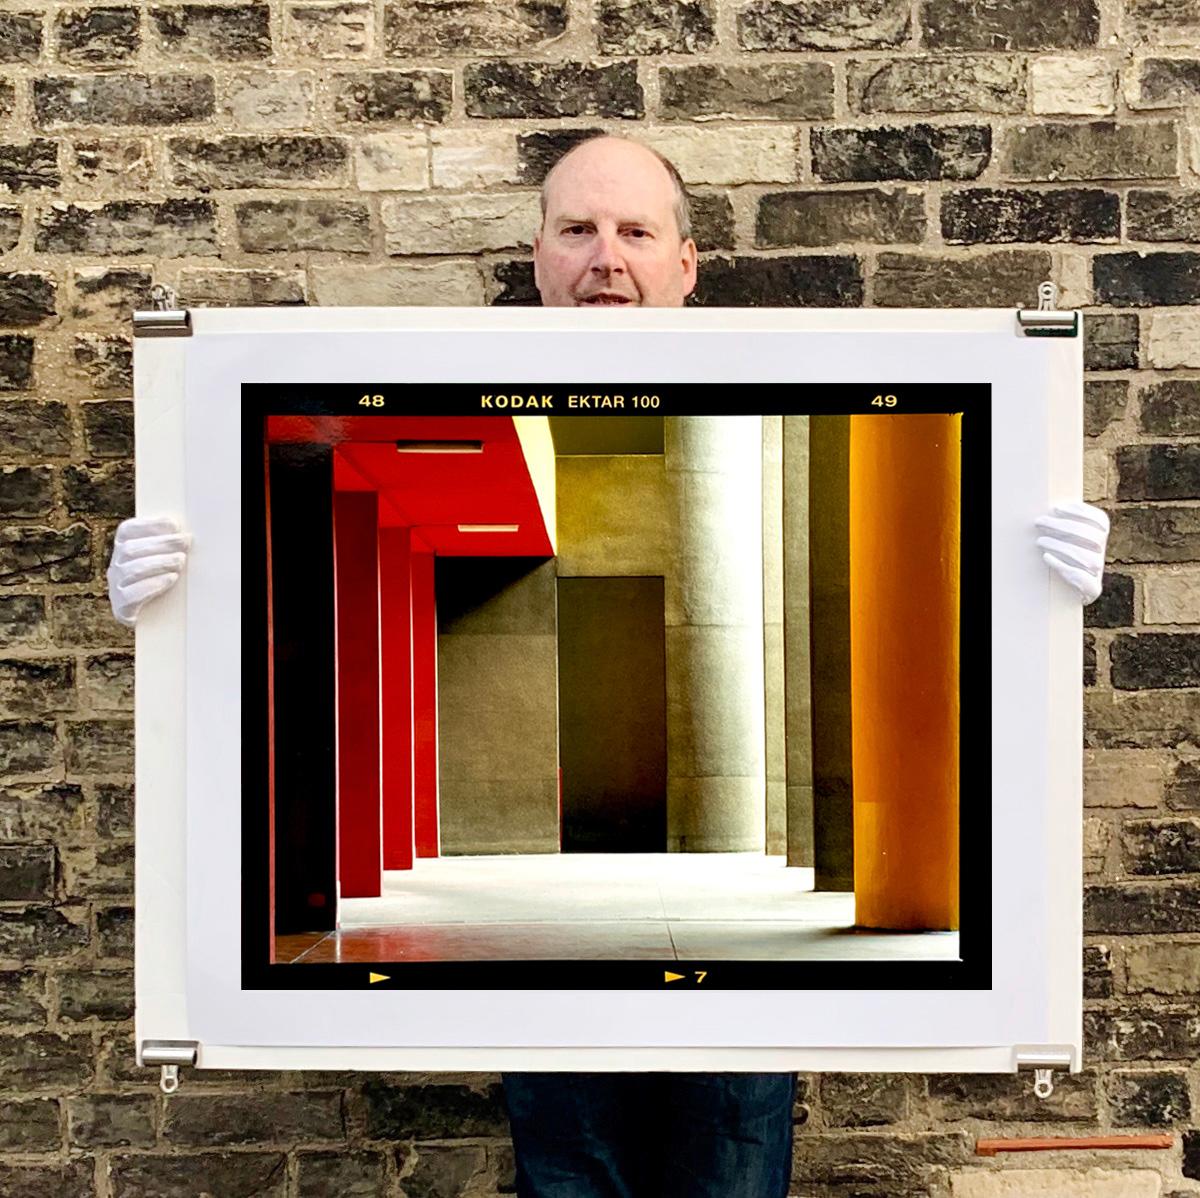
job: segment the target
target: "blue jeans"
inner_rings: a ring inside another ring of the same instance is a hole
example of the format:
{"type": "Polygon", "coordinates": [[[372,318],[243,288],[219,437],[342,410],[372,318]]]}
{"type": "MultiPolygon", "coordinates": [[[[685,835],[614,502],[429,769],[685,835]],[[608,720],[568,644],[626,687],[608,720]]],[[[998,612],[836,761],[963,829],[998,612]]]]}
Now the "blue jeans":
{"type": "Polygon", "coordinates": [[[503,1079],[515,1150],[518,1198],[786,1198],[790,1176],[795,1078],[793,1074],[707,1074],[682,1072],[661,1074],[504,1074],[503,1079]]]}

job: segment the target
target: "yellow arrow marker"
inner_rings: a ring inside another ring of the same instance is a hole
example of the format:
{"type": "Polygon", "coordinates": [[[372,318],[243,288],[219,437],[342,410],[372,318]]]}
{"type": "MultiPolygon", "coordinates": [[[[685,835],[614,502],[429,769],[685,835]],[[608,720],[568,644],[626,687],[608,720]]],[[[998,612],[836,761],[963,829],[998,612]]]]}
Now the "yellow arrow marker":
{"type": "Polygon", "coordinates": [[[685,975],[675,973],[668,971],[664,971],[664,981],[667,983],[683,979],[685,975]]]}
{"type": "Polygon", "coordinates": [[[369,982],[373,984],[391,979],[388,975],[384,975],[370,971],[369,976],[369,982]]]}

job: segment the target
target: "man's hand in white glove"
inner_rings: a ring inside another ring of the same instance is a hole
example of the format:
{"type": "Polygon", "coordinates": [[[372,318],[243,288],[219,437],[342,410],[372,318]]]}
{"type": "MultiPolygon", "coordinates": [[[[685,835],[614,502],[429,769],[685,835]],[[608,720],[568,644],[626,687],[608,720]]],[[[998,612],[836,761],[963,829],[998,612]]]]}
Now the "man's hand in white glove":
{"type": "Polygon", "coordinates": [[[1055,506],[1051,513],[1036,519],[1036,526],[1043,535],[1037,538],[1036,545],[1042,550],[1045,563],[1077,592],[1085,605],[1095,600],[1101,592],[1104,569],[1106,544],[1110,526],[1108,517],[1101,509],[1086,503],[1074,501],[1055,506]]]}
{"type": "Polygon", "coordinates": [[[107,576],[110,602],[116,619],[126,627],[134,627],[142,605],[169,589],[177,580],[184,566],[191,538],[180,531],[176,522],[168,518],[130,518],[118,526],[107,576]]]}

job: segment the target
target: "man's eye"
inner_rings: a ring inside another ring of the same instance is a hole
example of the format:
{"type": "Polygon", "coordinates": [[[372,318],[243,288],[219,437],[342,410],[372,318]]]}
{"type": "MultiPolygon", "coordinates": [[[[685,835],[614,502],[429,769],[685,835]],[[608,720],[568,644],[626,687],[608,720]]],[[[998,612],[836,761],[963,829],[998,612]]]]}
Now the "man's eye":
{"type": "Polygon", "coordinates": [[[564,228],[564,233],[575,234],[586,232],[586,227],[581,225],[575,225],[564,228]]]}
{"type": "Polygon", "coordinates": [[[647,230],[639,228],[632,228],[626,231],[632,236],[636,238],[643,239],[649,236],[649,234],[647,230]]]}

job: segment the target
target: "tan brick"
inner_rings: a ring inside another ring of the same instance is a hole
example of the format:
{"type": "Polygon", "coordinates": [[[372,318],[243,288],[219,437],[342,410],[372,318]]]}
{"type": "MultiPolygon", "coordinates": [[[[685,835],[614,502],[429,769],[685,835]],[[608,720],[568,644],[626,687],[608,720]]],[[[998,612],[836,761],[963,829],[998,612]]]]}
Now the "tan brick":
{"type": "Polygon", "coordinates": [[[1096,1168],[1062,1169],[1041,1169],[971,1170],[951,1177],[951,1198],[1159,1198],[1162,1192],[1162,1177],[1157,1171],[1129,1169],[1113,1170],[1096,1168]]]}
{"type": "Polygon", "coordinates": [[[1032,60],[1030,67],[1030,84],[1033,112],[1040,114],[1104,115],[1116,110],[1116,77],[1112,68],[1104,59],[1049,56],[1032,60]]]}
{"type": "Polygon", "coordinates": [[[431,136],[433,186],[441,188],[467,189],[519,181],[519,170],[516,133],[510,130],[437,130],[431,136]]]}
{"type": "Polygon", "coordinates": [[[1184,625],[1200,623],[1200,568],[1178,568],[1149,571],[1143,578],[1143,622],[1147,624],[1177,624],[1184,625]]]}
{"type": "Polygon", "coordinates": [[[362,136],[355,147],[355,173],[360,190],[425,190],[428,186],[428,140],[423,132],[390,131],[362,136]]]}
{"type": "Polygon", "coordinates": [[[260,70],[234,76],[225,83],[221,112],[240,129],[282,128],[303,129],[311,122],[315,91],[314,74],[304,71],[272,71],[260,70]]]}
{"type": "Polygon", "coordinates": [[[1085,500],[1093,503],[1109,498],[1109,479],[1110,459],[1108,451],[1103,448],[1089,448],[1084,451],[1083,483],[1085,500]]]}
{"type": "Polygon", "coordinates": [[[312,270],[313,297],[317,304],[336,306],[477,306],[484,303],[483,282],[475,262],[459,261],[442,261],[375,267],[319,267],[312,270]]]}
{"type": "Polygon", "coordinates": [[[1162,755],[1146,749],[1086,749],[1084,755],[1084,806],[1096,808],[1116,808],[1120,807],[1153,808],[1160,804],[1171,764],[1162,755]]]}
{"type": "Polygon", "coordinates": [[[1158,312],[1151,315],[1148,348],[1149,366],[1161,368],[1200,367],[1200,312],[1158,312]]]}
{"type": "Polygon", "coordinates": [[[380,206],[388,254],[466,253],[505,248],[529,247],[540,221],[540,210],[536,192],[523,192],[497,195],[475,194],[446,197],[385,200],[380,206]]]}
{"type": "Polygon", "coordinates": [[[368,57],[374,52],[375,40],[374,36],[375,24],[373,8],[370,3],[317,3],[288,5],[285,13],[284,36],[287,51],[301,56],[322,59],[359,59],[368,57]]]}
{"type": "Polygon", "coordinates": [[[1084,820],[1083,850],[1085,874],[1094,875],[1103,873],[1108,846],[1111,840],[1111,825],[1105,820],[1095,817],[1089,817],[1084,820]]]}
{"type": "Polygon", "coordinates": [[[1135,943],[1126,952],[1126,989],[1131,993],[1150,993],[1168,996],[1192,994],[1200,991],[1200,944],[1175,942],[1167,943],[1135,943]]]}
{"type": "Polygon", "coordinates": [[[795,135],[784,129],[741,126],[732,129],[667,129],[648,130],[641,136],[644,141],[674,162],[685,182],[725,185],[747,182],[787,182],[798,178],[795,135]]]}

